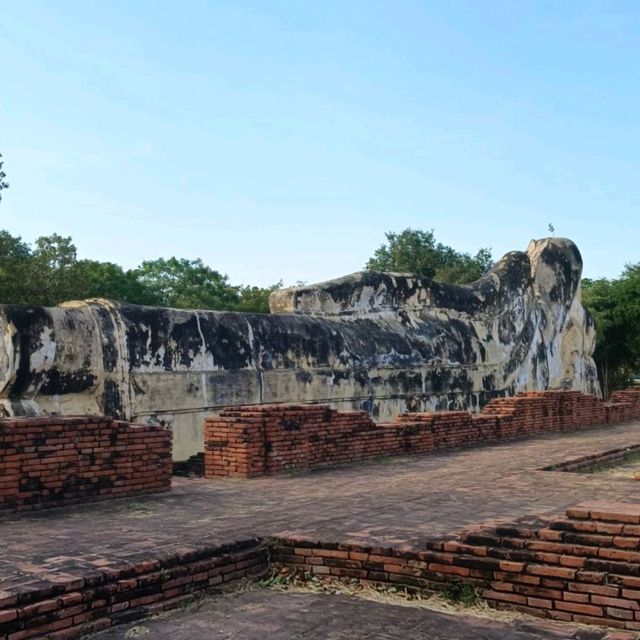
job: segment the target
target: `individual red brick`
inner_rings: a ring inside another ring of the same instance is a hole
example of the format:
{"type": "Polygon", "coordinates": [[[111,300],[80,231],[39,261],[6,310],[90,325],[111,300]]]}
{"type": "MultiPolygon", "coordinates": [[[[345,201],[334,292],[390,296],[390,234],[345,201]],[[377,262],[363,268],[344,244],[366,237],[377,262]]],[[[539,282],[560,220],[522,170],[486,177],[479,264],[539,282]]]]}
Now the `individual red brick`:
{"type": "Polygon", "coordinates": [[[612,607],[606,607],[606,616],[611,618],[627,620],[634,620],[633,612],[627,609],[623,609],[612,607]]]}
{"type": "Polygon", "coordinates": [[[527,572],[531,574],[553,578],[573,579],[577,573],[574,569],[556,566],[536,565],[529,565],[527,568],[527,572]]]}
{"type": "Polygon", "coordinates": [[[619,595],[620,591],[619,587],[600,585],[572,583],[568,585],[570,591],[588,594],[594,594],[612,597],[616,597],[619,595]]]}
{"type": "Polygon", "coordinates": [[[11,610],[6,610],[0,611],[0,624],[4,623],[9,622],[16,619],[18,615],[18,611],[14,609],[9,609],[11,610]]]}
{"type": "Polygon", "coordinates": [[[636,611],[640,611],[640,606],[637,601],[631,600],[627,600],[617,597],[610,597],[594,594],[591,597],[591,602],[595,604],[599,604],[607,606],[627,609],[631,609],[636,611]]]}
{"type": "Polygon", "coordinates": [[[488,600],[495,600],[501,602],[526,605],[527,603],[527,598],[524,596],[516,594],[493,591],[494,590],[483,590],[482,593],[482,597],[488,600]]]}
{"type": "Polygon", "coordinates": [[[604,612],[603,608],[599,606],[584,604],[561,601],[555,601],[555,607],[559,610],[579,614],[583,614],[587,616],[602,616],[604,612]]]}
{"type": "Polygon", "coordinates": [[[534,608],[543,609],[551,609],[553,606],[553,601],[551,600],[539,598],[531,597],[527,597],[527,605],[534,608]]]}

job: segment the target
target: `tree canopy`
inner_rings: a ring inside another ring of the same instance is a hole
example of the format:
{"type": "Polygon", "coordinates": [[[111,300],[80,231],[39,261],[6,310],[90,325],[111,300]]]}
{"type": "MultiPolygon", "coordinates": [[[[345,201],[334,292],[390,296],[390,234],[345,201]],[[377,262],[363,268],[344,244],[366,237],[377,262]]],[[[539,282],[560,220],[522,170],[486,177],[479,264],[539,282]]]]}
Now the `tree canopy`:
{"type": "Polygon", "coordinates": [[[482,248],[474,255],[457,251],[451,247],[436,241],[433,230],[425,231],[408,228],[399,233],[389,232],[385,234],[387,242],[380,246],[366,264],[367,270],[414,273],[443,282],[454,284],[464,284],[474,281],[486,274],[494,264],[490,249],[482,248]]]}
{"type": "Polygon", "coordinates": [[[76,248],[71,238],[55,234],[38,238],[32,247],[6,231],[0,231],[0,302],[7,303],[52,306],[66,300],[100,297],[132,303],[183,308],[195,308],[268,313],[268,294],[280,287],[281,283],[265,288],[253,286],[234,286],[229,282],[228,277],[209,267],[200,259],[190,260],[173,257],[141,262],[139,267],[127,271],[115,263],[92,260],[78,260],[76,248]]]}
{"type": "Polygon", "coordinates": [[[583,303],[593,316],[596,323],[597,347],[594,355],[605,397],[611,390],[626,386],[634,375],[640,373],[640,263],[628,265],[618,279],[583,279],[583,303]]]}

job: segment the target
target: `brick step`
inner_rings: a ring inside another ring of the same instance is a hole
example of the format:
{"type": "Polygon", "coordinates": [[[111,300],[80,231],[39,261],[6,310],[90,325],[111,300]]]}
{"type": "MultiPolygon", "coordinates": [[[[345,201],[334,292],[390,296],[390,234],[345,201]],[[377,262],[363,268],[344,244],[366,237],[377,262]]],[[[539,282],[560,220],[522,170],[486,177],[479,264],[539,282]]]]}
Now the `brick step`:
{"type": "Polygon", "coordinates": [[[640,505],[596,503],[571,508],[567,519],[525,517],[513,523],[487,524],[461,533],[425,542],[426,551],[410,551],[388,548],[373,549],[351,544],[327,544],[301,539],[280,540],[276,561],[313,573],[401,585],[407,588],[431,588],[453,582],[472,584],[491,606],[511,609],[563,621],[603,625],[631,632],[640,631],[640,551],[634,548],[636,537],[619,535],[627,527],[639,527],[634,523],[640,512],[640,505]],[[594,526],[583,531],[580,527],[590,521],[594,526]]]}
{"type": "Polygon", "coordinates": [[[544,469],[549,470],[574,471],[587,468],[591,466],[613,464],[623,461],[626,455],[636,452],[640,452],[640,445],[634,445],[610,450],[604,453],[596,453],[568,460],[558,465],[552,465],[544,469]]]}
{"type": "Polygon", "coordinates": [[[115,624],[128,622],[180,606],[195,594],[216,589],[227,583],[244,578],[257,579],[266,573],[268,566],[268,550],[259,539],[248,539],[214,547],[204,547],[161,558],[150,559],[133,564],[97,569],[77,578],[70,578],[65,582],[38,582],[16,594],[0,592],[0,638],[20,640],[39,637],[70,639],[95,632],[115,624]]]}
{"type": "MultiPolygon", "coordinates": [[[[586,535],[594,535],[599,536],[603,539],[609,537],[612,541],[611,547],[622,547],[631,549],[638,548],[640,544],[640,525],[626,524],[621,523],[584,520],[563,519],[551,522],[548,527],[555,531],[563,532],[561,534],[586,535]]],[[[601,541],[596,546],[603,546],[601,541]]]]}

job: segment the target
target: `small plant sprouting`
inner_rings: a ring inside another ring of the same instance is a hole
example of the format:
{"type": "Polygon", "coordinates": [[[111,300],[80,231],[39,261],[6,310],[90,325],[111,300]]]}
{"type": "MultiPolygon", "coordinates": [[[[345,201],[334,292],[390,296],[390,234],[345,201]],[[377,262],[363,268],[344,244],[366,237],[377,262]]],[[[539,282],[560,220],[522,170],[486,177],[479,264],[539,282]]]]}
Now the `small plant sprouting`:
{"type": "Polygon", "coordinates": [[[471,584],[459,582],[452,582],[442,589],[442,596],[448,601],[453,604],[462,605],[466,607],[475,606],[479,600],[476,588],[471,584]]]}

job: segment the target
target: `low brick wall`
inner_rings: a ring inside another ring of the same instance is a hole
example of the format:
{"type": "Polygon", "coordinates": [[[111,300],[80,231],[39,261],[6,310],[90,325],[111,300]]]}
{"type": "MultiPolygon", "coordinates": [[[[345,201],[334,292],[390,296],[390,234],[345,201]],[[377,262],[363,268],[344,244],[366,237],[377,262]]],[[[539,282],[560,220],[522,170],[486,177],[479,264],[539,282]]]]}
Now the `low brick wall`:
{"type": "Polygon", "coordinates": [[[322,405],[288,405],[265,405],[225,409],[218,418],[207,419],[205,423],[205,477],[226,476],[250,477],[284,471],[288,469],[306,469],[328,464],[336,464],[373,456],[385,451],[399,451],[394,433],[372,422],[366,412],[338,412],[322,405]]]}
{"type": "Polygon", "coordinates": [[[630,456],[635,456],[640,454],[640,444],[603,451],[596,453],[569,459],[559,463],[552,464],[542,468],[545,471],[580,472],[589,472],[603,466],[608,467],[623,463],[630,456]]]}
{"type": "Polygon", "coordinates": [[[490,401],[479,415],[462,411],[403,414],[390,423],[374,423],[366,412],[339,412],[322,405],[264,405],[228,408],[205,422],[205,478],[230,476],[251,477],[297,469],[310,469],[376,457],[450,449],[554,432],[574,430],[640,417],[640,387],[614,394],[611,402],[606,403],[595,397],[572,391],[531,392],[490,401]]]}
{"type": "Polygon", "coordinates": [[[23,640],[34,637],[69,639],[95,632],[115,624],[128,622],[183,605],[196,596],[242,578],[257,579],[266,573],[268,565],[267,548],[255,538],[231,544],[181,553],[163,560],[156,559],[116,568],[107,567],[82,578],[71,578],[66,582],[40,584],[18,596],[0,594],[0,638],[23,640]]]}
{"type": "Polygon", "coordinates": [[[591,624],[599,624],[640,631],[640,504],[593,502],[568,509],[565,518],[552,520],[537,528],[521,524],[482,529],[464,534],[460,540],[433,544],[432,548],[450,552],[454,565],[464,558],[480,558],[499,563],[495,568],[489,566],[481,596],[496,606],[505,606],[556,619],[591,624]]]}
{"type": "Polygon", "coordinates": [[[479,528],[454,539],[428,543],[425,551],[413,552],[356,545],[325,544],[303,539],[290,538],[281,540],[273,560],[289,567],[316,574],[394,584],[416,589],[431,589],[453,582],[469,583],[475,586],[480,596],[491,605],[558,620],[610,626],[621,629],[640,630],[640,505],[592,503],[569,509],[566,518],[552,520],[533,526],[526,521],[498,527],[479,528]]]}
{"type": "Polygon", "coordinates": [[[43,418],[21,418],[0,420],[0,511],[49,507],[84,501],[109,498],[135,494],[169,490],[171,481],[171,432],[160,427],[148,425],[134,425],[108,418],[47,417],[43,418]]]}

